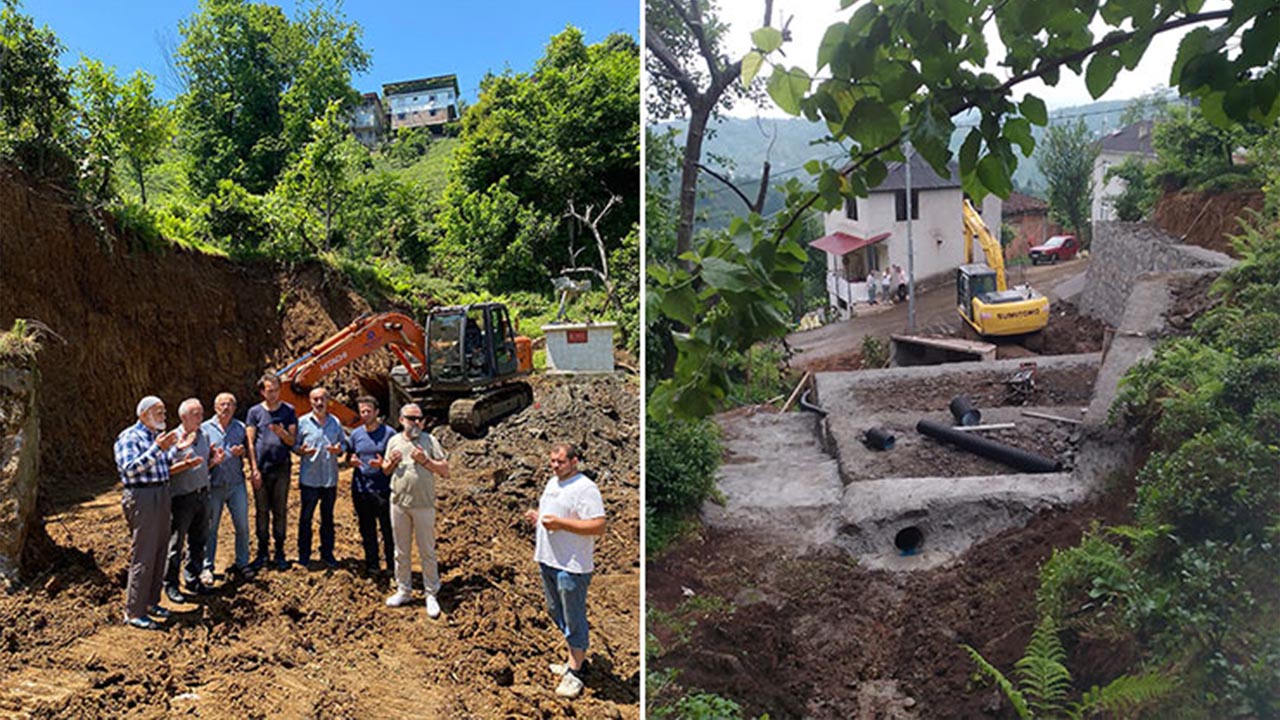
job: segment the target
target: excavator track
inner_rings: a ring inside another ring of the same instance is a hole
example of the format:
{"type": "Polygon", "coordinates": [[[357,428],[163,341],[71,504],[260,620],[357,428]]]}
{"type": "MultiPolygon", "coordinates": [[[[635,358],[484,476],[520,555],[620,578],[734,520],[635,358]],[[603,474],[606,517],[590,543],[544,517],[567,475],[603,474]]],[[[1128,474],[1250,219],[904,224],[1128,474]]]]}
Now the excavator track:
{"type": "Polygon", "coordinates": [[[474,438],[480,436],[485,428],[497,419],[519,411],[532,404],[532,388],[525,382],[515,382],[484,392],[476,397],[455,400],[450,404],[448,412],[448,421],[451,428],[462,436],[474,438]]]}

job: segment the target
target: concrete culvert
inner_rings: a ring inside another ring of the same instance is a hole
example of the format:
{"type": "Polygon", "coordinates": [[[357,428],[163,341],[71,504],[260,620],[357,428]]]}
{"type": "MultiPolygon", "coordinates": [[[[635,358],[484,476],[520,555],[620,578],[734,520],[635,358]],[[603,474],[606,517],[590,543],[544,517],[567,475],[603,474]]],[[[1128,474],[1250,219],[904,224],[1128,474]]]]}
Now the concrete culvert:
{"type": "Polygon", "coordinates": [[[899,531],[895,537],[894,543],[896,547],[902,555],[912,555],[919,551],[924,539],[924,535],[918,526],[909,526],[899,531]]]}

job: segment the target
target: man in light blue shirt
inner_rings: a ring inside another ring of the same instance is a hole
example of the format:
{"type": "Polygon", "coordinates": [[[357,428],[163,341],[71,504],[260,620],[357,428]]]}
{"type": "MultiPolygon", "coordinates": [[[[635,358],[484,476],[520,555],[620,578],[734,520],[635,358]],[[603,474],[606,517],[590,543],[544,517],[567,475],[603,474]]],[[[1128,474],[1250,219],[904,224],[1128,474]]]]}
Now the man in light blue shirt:
{"type": "Polygon", "coordinates": [[[312,411],[299,419],[297,439],[294,449],[301,457],[300,470],[301,510],[298,537],[299,563],[309,565],[312,540],[312,522],[316,506],[320,505],[320,550],[322,563],[331,568],[338,567],[334,553],[334,508],[337,490],[339,459],[349,446],[344,430],[338,420],[327,412],[328,394],[325,388],[317,387],[308,394],[312,411]]]}
{"type": "Polygon", "coordinates": [[[229,510],[234,528],[235,560],[229,571],[246,580],[253,579],[255,574],[249,563],[249,532],[248,499],[244,469],[247,439],[245,425],[233,417],[237,404],[236,397],[227,391],[217,395],[214,402],[215,417],[209,419],[201,427],[213,448],[221,448],[224,453],[224,462],[210,468],[209,532],[201,580],[205,585],[212,584],[215,567],[218,531],[224,506],[229,510]]]}

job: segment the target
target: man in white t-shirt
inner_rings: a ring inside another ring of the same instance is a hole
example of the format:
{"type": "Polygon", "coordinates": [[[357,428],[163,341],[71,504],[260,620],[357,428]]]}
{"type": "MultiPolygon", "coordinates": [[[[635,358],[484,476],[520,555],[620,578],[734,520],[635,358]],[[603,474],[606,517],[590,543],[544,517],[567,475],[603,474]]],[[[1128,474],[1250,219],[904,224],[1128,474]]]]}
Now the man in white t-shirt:
{"type": "Polygon", "coordinates": [[[550,464],[553,474],[541,496],[538,509],[526,511],[526,520],[536,527],[535,560],[539,563],[546,602],[553,620],[565,637],[568,645],[568,663],[551,665],[552,672],[562,677],[555,694],[570,698],[578,696],[583,688],[582,676],[588,644],[588,625],[586,617],[586,593],[594,569],[593,556],[595,538],[604,534],[606,521],[602,498],[597,485],[577,470],[580,453],[573,445],[562,443],[554,446],[550,455],[550,464]]]}

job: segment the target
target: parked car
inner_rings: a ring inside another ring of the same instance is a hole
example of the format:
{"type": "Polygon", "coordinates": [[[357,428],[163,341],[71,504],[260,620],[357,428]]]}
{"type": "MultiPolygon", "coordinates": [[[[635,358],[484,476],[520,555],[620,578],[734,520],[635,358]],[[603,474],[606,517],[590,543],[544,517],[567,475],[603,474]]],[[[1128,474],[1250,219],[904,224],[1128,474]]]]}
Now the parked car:
{"type": "Polygon", "coordinates": [[[1079,249],[1079,242],[1074,235],[1057,235],[1048,239],[1045,243],[1031,248],[1029,252],[1030,258],[1033,265],[1038,265],[1042,262],[1055,263],[1061,260],[1069,260],[1075,257],[1079,249]]]}

